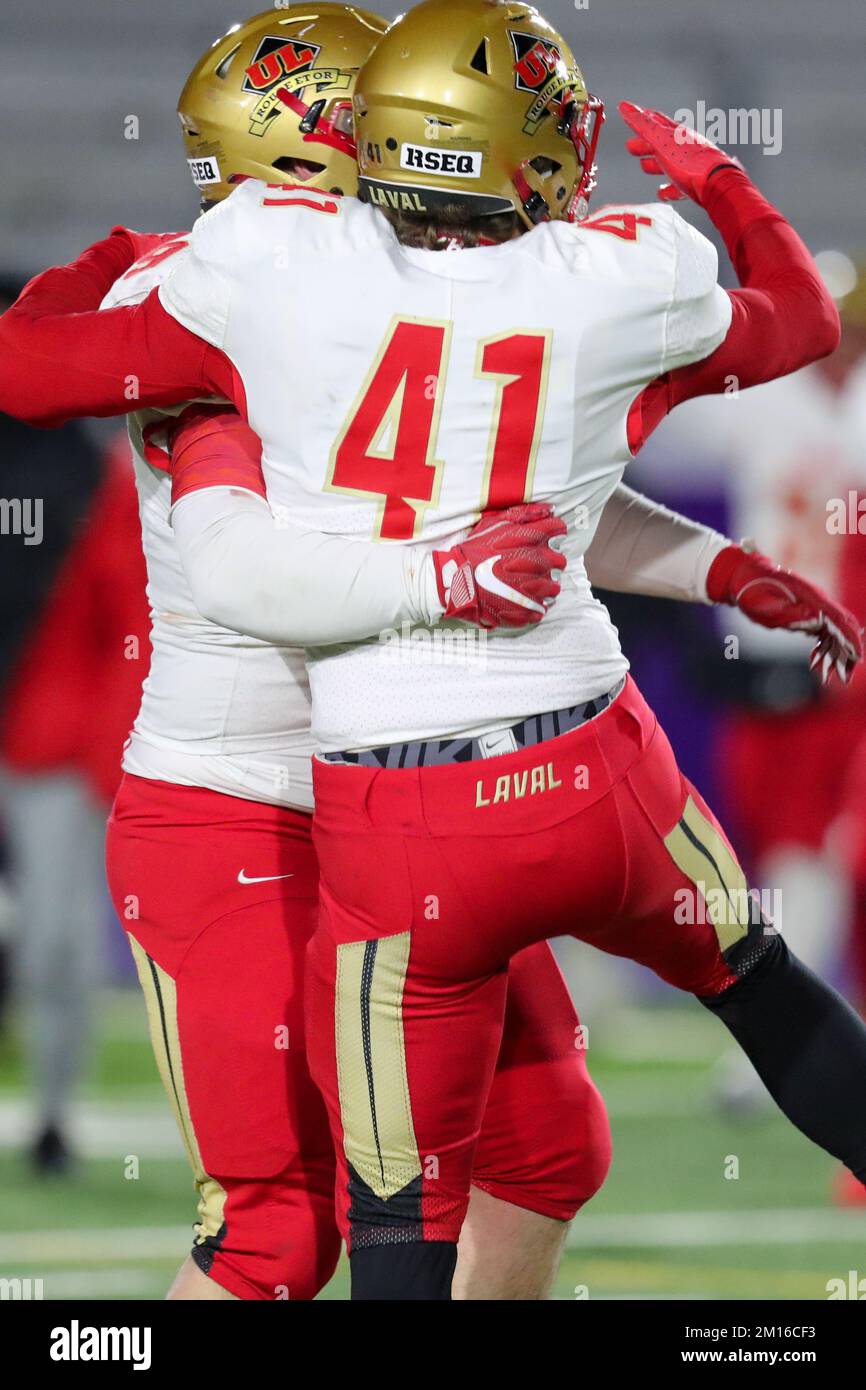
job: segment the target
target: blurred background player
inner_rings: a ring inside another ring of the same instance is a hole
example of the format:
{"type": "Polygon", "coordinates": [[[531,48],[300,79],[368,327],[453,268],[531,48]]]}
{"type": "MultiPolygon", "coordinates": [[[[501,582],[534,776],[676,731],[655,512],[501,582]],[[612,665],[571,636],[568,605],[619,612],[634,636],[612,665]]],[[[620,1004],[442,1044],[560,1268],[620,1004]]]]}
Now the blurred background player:
{"type": "MultiPolygon", "coordinates": [[[[75,422],[56,432],[36,431],[0,414],[4,498],[22,500],[22,517],[35,523],[29,537],[5,533],[0,548],[0,642],[0,810],[11,921],[6,951],[11,962],[10,985],[21,1019],[33,1133],[29,1157],[37,1173],[62,1174],[70,1165],[69,1110],[88,1061],[94,991],[103,975],[110,915],[104,871],[104,825],[120,776],[120,754],[136,709],[149,655],[148,624],[136,499],[124,437],[104,450],[75,422]]],[[[18,286],[0,285],[3,309],[15,298],[18,286]]]]}

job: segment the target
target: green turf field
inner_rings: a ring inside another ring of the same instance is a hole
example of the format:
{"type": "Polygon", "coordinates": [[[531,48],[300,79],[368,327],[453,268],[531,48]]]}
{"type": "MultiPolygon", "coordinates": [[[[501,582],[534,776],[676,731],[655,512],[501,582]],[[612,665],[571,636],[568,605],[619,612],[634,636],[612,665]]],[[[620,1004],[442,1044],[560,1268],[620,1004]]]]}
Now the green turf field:
{"type": "MultiPolygon", "coordinates": [[[[614,1134],[614,1164],[605,1189],[577,1218],[556,1291],[559,1298],[827,1298],[826,1281],[865,1268],[866,1213],[835,1210],[827,1198],[833,1165],[775,1115],[737,1124],[716,1114],[707,1097],[712,1066],[723,1041],[717,1024],[688,1003],[679,1009],[647,1009],[624,1016],[590,1055],[592,1071],[607,1100],[614,1134]]],[[[0,1042],[0,1277],[42,1278],[44,1298],[160,1298],[186,1249],[194,1208],[191,1181],[150,1061],[140,1000],[132,991],[107,995],[101,1012],[102,1034],[94,1079],[85,1096],[80,1121],[85,1159],[73,1181],[34,1180],[21,1158],[20,1145],[27,1121],[18,1051],[13,1037],[0,1042]]],[[[342,1268],[322,1297],[345,1298],[348,1284],[342,1268]]]]}

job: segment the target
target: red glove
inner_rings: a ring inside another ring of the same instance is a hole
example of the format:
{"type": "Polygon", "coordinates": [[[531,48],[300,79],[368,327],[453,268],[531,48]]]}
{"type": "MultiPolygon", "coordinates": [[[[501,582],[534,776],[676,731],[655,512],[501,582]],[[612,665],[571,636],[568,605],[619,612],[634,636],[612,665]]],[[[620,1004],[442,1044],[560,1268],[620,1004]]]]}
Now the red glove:
{"type": "Polygon", "coordinates": [[[718,554],[711,565],[707,579],[707,594],[711,601],[738,607],[750,620],[762,626],[812,634],[817,638],[810,660],[810,670],[820,666],[822,683],[826,685],[835,669],[841,682],[847,684],[863,655],[862,628],[856,617],[819,588],[795,573],[777,566],[766,556],[732,544],[718,554]]]}
{"type": "Polygon", "coordinates": [[[744,171],[740,161],[726,154],[711,142],[687,126],[677,123],[661,112],[645,109],[625,101],[618,105],[623,120],[637,133],[625,143],[628,151],[641,159],[641,168],[649,174],[666,176],[670,182],[659,188],[658,197],[664,201],[674,201],[686,196],[702,206],[708,181],[719,169],[734,168],[744,171]]]}
{"type": "Polygon", "coordinates": [[[465,539],[449,550],[433,552],[440,600],[445,608],[445,618],[463,620],[484,628],[529,626],[539,622],[560,591],[560,585],[551,575],[566,566],[565,556],[551,548],[549,541],[566,533],[566,526],[547,504],[527,504],[485,514],[465,539]]]}

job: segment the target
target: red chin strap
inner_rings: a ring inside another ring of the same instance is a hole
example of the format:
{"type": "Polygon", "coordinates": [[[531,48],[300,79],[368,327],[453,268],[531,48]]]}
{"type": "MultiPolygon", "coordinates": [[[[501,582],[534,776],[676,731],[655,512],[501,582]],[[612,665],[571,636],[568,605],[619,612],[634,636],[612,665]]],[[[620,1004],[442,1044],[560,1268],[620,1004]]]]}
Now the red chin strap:
{"type": "Polygon", "coordinates": [[[357,147],[352,136],[336,128],[334,117],[342,110],[351,110],[351,102],[340,102],[334,108],[334,116],[327,118],[321,117],[325,102],[307,105],[298,96],[282,87],[277,94],[284,105],[300,117],[300,126],[305,142],[323,144],[353,159],[356,159],[357,147]]]}

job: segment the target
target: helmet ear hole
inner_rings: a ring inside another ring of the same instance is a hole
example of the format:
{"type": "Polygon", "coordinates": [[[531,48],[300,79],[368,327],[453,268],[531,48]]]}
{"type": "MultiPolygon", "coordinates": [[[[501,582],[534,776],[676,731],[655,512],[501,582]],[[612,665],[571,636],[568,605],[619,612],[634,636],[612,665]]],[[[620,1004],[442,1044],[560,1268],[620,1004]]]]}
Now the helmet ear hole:
{"type": "Polygon", "coordinates": [[[535,157],[530,161],[530,165],[540,176],[545,178],[550,177],[561,170],[562,165],[556,161],[544,155],[540,155],[535,157]]]}
{"type": "MultiPolygon", "coordinates": [[[[285,156],[273,161],[271,166],[277,171],[291,175],[295,175],[298,162],[296,158],[285,156]]],[[[318,162],[310,160],[304,160],[304,163],[319,173],[323,172],[326,166],[318,162]]]]}
{"type": "Polygon", "coordinates": [[[234,49],[227,54],[221,61],[215,70],[215,76],[223,81],[227,78],[233,62],[239,51],[240,45],[237,45],[234,49]]]}
{"type": "Polygon", "coordinates": [[[470,67],[474,70],[485,75],[489,75],[489,70],[488,47],[487,40],[485,37],[480,43],[470,63],[470,67]]]}

